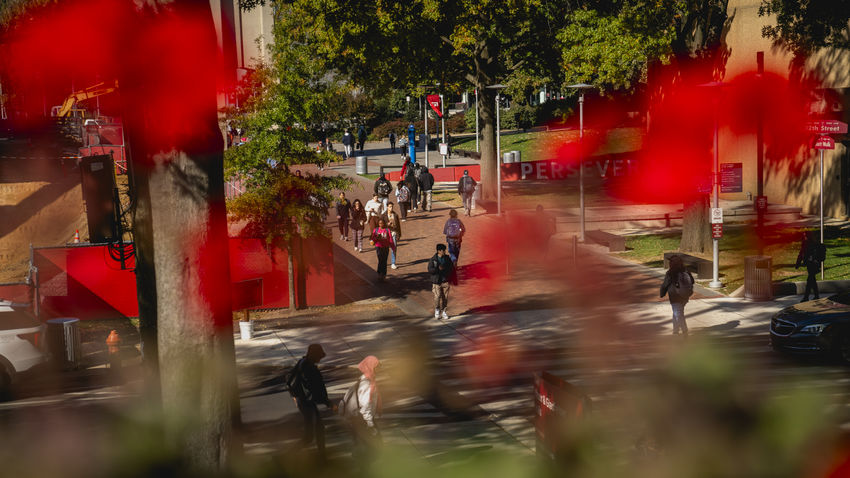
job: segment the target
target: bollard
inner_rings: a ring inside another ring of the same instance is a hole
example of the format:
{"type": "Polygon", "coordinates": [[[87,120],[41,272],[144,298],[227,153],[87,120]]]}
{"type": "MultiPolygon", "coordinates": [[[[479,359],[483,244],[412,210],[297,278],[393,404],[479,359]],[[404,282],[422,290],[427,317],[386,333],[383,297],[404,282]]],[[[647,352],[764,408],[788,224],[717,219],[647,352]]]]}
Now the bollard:
{"type": "Polygon", "coordinates": [[[120,347],[121,339],[116,330],[112,330],[106,340],[106,344],[108,349],[108,354],[109,368],[116,370],[121,368],[120,347]]]}

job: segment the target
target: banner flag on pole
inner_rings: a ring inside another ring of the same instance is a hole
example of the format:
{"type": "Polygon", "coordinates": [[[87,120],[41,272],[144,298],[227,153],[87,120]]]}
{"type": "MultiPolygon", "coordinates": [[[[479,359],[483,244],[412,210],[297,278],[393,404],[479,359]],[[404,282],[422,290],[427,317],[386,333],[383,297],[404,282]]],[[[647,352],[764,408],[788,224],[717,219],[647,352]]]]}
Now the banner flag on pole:
{"type": "Polygon", "coordinates": [[[430,95],[427,95],[427,102],[436,113],[438,117],[442,117],[440,98],[439,94],[434,94],[430,95]]]}

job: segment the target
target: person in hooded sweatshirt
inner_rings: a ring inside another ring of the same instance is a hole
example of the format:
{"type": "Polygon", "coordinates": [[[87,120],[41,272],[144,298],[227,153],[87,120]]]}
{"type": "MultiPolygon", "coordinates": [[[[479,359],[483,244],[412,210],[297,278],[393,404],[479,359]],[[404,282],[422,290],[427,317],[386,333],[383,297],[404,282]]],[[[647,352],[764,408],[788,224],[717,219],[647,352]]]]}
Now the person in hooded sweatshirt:
{"type": "Polygon", "coordinates": [[[381,435],[375,419],[381,414],[382,402],[376,376],[380,367],[380,359],[370,354],[357,365],[361,375],[358,380],[356,398],[357,414],[349,419],[350,428],[354,444],[353,455],[361,464],[368,464],[373,458],[381,443],[381,435]]]}
{"type": "Polygon", "coordinates": [[[354,137],[347,129],[344,134],[342,139],[342,143],[344,147],[345,157],[347,159],[351,157],[352,151],[353,146],[355,142],[354,137]]]}
{"type": "Polygon", "coordinates": [[[432,210],[432,189],[435,181],[433,176],[429,171],[427,167],[423,167],[419,177],[420,189],[423,194],[422,209],[431,212],[432,210]]]}
{"type": "Polygon", "coordinates": [[[298,361],[293,370],[288,381],[289,391],[296,405],[304,420],[304,429],[302,437],[302,446],[308,446],[315,440],[320,458],[325,458],[325,428],[318,408],[318,404],[323,404],[328,408],[337,409],[330,402],[322,375],[317,366],[326,355],[320,344],[311,344],[308,348],[306,355],[298,361]]]}

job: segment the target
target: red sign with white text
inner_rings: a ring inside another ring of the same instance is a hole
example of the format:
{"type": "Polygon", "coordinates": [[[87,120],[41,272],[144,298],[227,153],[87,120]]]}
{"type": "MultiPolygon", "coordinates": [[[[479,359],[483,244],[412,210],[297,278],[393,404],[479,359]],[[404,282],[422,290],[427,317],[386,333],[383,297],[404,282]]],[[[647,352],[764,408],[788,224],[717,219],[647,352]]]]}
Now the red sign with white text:
{"type": "Polygon", "coordinates": [[[837,120],[823,120],[819,121],[811,121],[807,123],[805,131],[818,134],[844,134],[848,132],[848,124],[837,120]]]}
{"type": "Polygon", "coordinates": [[[831,136],[825,135],[821,135],[816,137],[813,143],[813,148],[817,150],[830,150],[835,149],[835,144],[834,140],[831,136]]]}
{"type": "Polygon", "coordinates": [[[427,102],[436,113],[438,117],[442,117],[441,102],[440,95],[434,94],[430,95],[427,95],[427,102]]]}
{"type": "Polygon", "coordinates": [[[711,224],[712,234],[712,238],[714,239],[718,239],[722,238],[723,234],[723,224],[711,224]]]}

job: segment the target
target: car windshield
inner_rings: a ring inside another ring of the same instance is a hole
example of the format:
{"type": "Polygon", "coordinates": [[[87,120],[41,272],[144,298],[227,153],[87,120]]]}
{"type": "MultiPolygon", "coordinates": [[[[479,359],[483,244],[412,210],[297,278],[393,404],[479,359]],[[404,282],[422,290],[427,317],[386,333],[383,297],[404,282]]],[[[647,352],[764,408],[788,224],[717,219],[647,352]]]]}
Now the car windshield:
{"type": "Polygon", "coordinates": [[[0,331],[36,327],[40,325],[39,321],[27,312],[23,310],[3,307],[4,308],[0,308],[0,331]]]}
{"type": "Polygon", "coordinates": [[[850,305],[850,292],[844,292],[846,293],[837,294],[830,297],[829,296],[829,300],[846,305],[850,305]]]}

